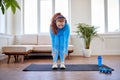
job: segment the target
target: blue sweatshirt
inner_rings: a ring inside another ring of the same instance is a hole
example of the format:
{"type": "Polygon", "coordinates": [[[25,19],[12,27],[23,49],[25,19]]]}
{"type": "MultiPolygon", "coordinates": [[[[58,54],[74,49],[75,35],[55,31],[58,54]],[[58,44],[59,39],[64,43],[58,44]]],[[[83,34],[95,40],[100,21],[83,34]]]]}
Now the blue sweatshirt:
{"type": "Polygon", "coordinates": [[[50,27],[50,33],[52,45],[52,54],[62,52],[64,54],[68,54],[68,44],[70,32],[70,28],[68,24],[66,23],[62,29],[58,29],[57,35],[56,33],[55,35],[50,27]]]}

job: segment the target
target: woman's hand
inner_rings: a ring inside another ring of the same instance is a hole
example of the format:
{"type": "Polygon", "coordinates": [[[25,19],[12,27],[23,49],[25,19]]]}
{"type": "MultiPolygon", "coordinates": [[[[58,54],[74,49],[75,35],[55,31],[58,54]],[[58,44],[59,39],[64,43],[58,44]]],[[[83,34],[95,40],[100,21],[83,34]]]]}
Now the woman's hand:
{"type": "Polygon", "coordinates": [[[56,55],[56,53],[53,53],[52,56],[55,57],[56,55]]]}
{"type": "Polygon", "coordinates": [[[69,54],[64,54],[64,58],[66,59],[68,55],[69,54]]]}

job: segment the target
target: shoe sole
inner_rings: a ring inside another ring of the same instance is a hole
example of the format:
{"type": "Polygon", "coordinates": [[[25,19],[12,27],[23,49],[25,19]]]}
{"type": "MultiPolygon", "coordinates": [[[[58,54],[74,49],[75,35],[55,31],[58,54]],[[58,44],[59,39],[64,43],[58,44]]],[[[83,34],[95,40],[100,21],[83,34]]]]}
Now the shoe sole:
{"type": "Polygon", "coordinates": [[[51,68],[54,70],[58,69],[56,66],[55,68],[51,68]]]}
{"type": "Polygon", "coordinates": [[[64,67],[60,67],[60,69],[66,69],[64,67]]]}

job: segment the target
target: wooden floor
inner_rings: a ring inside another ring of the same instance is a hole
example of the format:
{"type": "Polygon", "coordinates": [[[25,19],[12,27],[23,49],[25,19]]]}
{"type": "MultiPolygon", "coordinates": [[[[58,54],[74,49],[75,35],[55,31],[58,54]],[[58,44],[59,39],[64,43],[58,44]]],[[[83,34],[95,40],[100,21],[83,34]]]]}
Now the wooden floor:
{"type": "MultiPolygon", "coordinates": [[[[116,70],[111,73],[113,74],[107,74],[101,73],[98,71],[69,71],[65,72],[49,71],[39,71],[23,72],[22,70],[29,65],[33,63],[40,64],[46,64],[51,63],[52,65],[52,61],[51,57],[45,58],[30,59],[26,61],[23,63],[14,63],[12,59],[10,63],[11,64],[6,64],[7,60],[0,61],[0,80],[120,80],[120,56],[103,56],[103,64],[104,64],[116,70]]],[[[80,56],[70,56],[72,57],[68,60],[67,58],[66,63],[69,64],[97,64],[97,56],[93,56],[89,58],[85,58],[80,56]]]]}

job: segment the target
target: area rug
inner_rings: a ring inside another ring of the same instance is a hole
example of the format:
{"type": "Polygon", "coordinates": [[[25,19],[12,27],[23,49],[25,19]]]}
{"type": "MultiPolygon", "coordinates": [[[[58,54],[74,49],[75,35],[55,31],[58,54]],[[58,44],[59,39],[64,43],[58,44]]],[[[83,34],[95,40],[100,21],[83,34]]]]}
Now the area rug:
{"type": "MultiPolygon", "coordinates": [[[[58,69],[53,70],[52,68],[52,64],[32,64],[30,65],[24,69],[22,70],[25,71],[99,71],[99,66],[96,64],[66,64],[66,69],[60,69],[58,66],[58,69]]],[[[105,65],[102,65],[102,67],[108,68],[113,70],[115,70],[105,65]]],[[[60,65],[59,64],[59,66],[60,66],[60,65]]]]}

